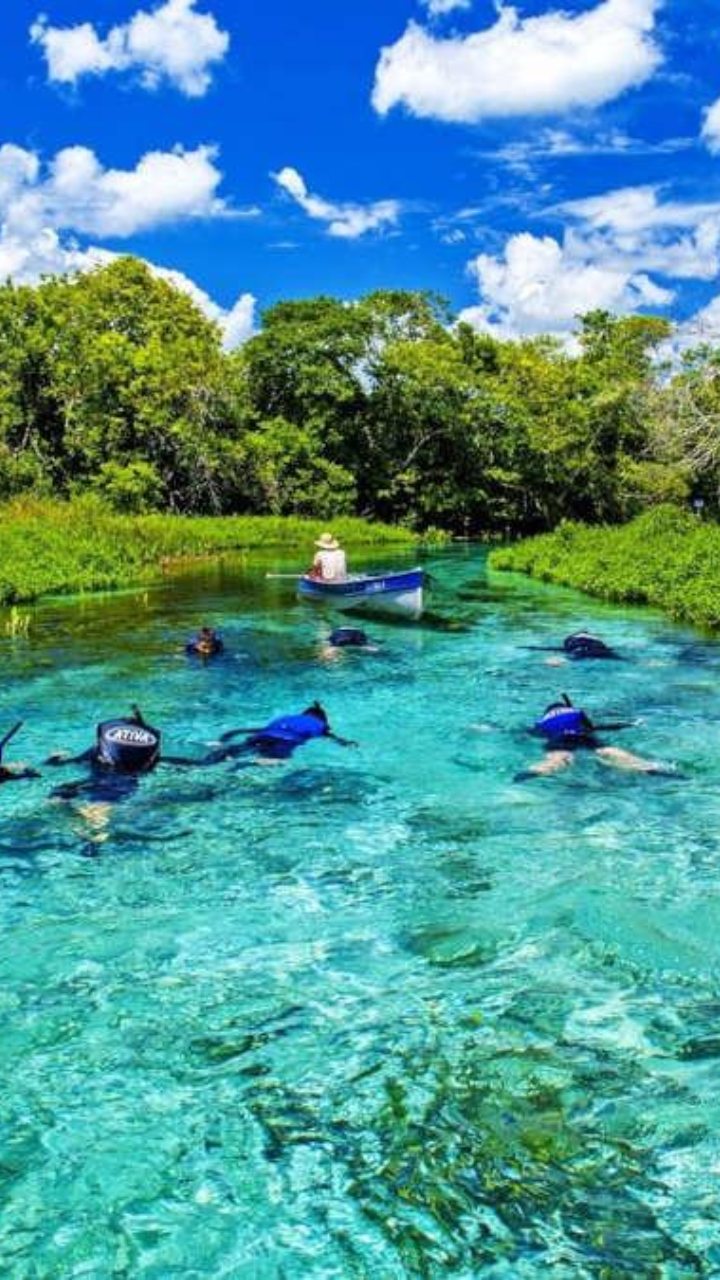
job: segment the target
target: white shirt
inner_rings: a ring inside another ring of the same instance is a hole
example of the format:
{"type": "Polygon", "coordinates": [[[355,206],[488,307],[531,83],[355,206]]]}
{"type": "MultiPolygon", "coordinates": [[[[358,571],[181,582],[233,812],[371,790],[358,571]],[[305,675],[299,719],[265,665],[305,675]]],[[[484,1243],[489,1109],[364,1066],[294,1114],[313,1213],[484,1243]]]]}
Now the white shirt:
{"type": "Polygon", "coordinates": [[[316,553],[313,563],[314,567],[320,569],[323,581],[339,581],[347,579],[347,567],[345,551],[339,548],[335,550],[320,550],[316,553]]]}

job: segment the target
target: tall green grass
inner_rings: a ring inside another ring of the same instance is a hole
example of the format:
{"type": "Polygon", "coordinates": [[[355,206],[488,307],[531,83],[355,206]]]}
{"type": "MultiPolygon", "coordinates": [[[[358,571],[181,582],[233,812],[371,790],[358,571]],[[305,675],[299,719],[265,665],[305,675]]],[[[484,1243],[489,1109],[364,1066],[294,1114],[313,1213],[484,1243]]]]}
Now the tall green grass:
{"type": "MultiPolygon", "coordinates": [[[[0,604],[10,605],[34,600],[43,595],[105,590],[147,581],[161,574],[168,563],[188,557],[218,555],[225,552],[281,549],[296,551],[300,567],[310,562],[321,522],[291,517],[191,517],[159,515],[133,517],[109,514],[97,500],[83,499],[71,502],[19,501],[0,508],[0,604]]],[[[417,538],[406,530],[347,517],[335,520],[331,527],[346,547],[411,545],[417,538]]]]}
{"type": "Polygon", "coordinates": [[[489,563],[493,569],[519,571],[546,581],[577,588],[610,601],[640,603],[659,607],[676,619],[714,628],[720,627],[720,526],[700,522],[696,516],[672,506],[660,506],[622,527],[592,527],[564,522],[555,531],[491,552],[489,563]]]}

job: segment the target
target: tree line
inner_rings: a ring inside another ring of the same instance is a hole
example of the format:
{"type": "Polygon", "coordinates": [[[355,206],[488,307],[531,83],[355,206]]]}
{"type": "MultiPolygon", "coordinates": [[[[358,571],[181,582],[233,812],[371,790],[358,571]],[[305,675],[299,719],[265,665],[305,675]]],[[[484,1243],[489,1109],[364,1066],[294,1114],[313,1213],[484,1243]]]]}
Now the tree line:
{"type": "Polygon", "coordinates": [[[711,513],[717,511],[720,488],[720,351],[707,344],[686,353],[680,365],[662,364],[657,357],[672,334],[669,322],[652,316],[617,317],[599,310],[580,317],[572,350],[548,336],[507,342],[454,323],[443,300],[425,292],[381,290],[351,303],[330,297],[281,302],[264,312],[261,330],[235,353],[223,352],[219,330],[186,295],[129,256],[83,275],[47,278],[35,286],[0,286],[0,500],[27,493],[67,497],[96,493],[115,511],[293,515],[323,518],[358,515],[423,529],[434,525],[460,533],[529,532],[553,527],[564,517],[592,522],[624,520],[655,503],[702,497],[711,513]]]}

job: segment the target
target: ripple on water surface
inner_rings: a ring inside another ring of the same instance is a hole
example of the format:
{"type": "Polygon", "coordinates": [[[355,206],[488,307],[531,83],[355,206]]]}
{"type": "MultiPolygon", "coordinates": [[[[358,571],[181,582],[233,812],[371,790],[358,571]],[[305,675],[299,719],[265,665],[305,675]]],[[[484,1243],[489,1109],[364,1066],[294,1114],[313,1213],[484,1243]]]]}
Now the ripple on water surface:
{"type": "Polygon", "coordinates": [[[83,775],[78,766],[0,790],[0,991],[2,1274],[11,1277],[383,1277],[684,1277],[720,1275],[717,1070],[720,1057],[720,793],[713,731],[720,717],[719,646],[650,614],[598,605],[574,594],[486,573],[481,550],[440,552],[430,564],[437,585],[429,626],[368,625],[379,651],[322,656],[330,619],[294,602],[290,588],[231,562],[171,581],[161,590],[41,607],[26,638],[3,640],[2,724],[27,721],[10,754],[38,762],[52,750],[83,750],[97,721],[137,703],[162,730],[169,753],[201,755],[223,730],[324,701],[336,731],[360,741],[356,752],[318,741],[278,768],[159,769],[112,809],[49,800],[55,782],[83,775]],[[523,728],[563,690],[600,717],[640,720],[616,740],[638,753],[679,766],[682,778],[616,774],[586,752],[563,775],[518,785],[513,777],[542,753],[523,728]],[[623,663],[551,665],[552,656],[523,646],[553,644],[583,625],[598,631],[627,657],[623,663]],[[181,641],[206,619],[223,628],[228,653],[205,667],[185,660],[181,641]]]}

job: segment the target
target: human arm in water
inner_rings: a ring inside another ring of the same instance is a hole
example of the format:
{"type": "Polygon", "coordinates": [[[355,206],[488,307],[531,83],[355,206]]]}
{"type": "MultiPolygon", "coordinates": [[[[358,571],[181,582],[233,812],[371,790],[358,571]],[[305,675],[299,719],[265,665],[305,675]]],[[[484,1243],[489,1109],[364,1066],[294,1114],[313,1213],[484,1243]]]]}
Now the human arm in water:
{"type": "Polygon", "coordinates": [[[41,776],[36,770],[29,768],[14,768],[5,766],[2,761],[3,752],[7,745],[20,729],[24,721],[18,721],[4,736],[0,741],[0,784],[7,782],[39,777],[41,776]]]}
{"type": "Polygon", "coordinates": [[[359,747],[359,743],[357,741],[344,738],[336,734],[332,731],[328,729],[324,736],[329,738],[338,744],[344,747],[351,747],[355,748],[359,747]]]}

